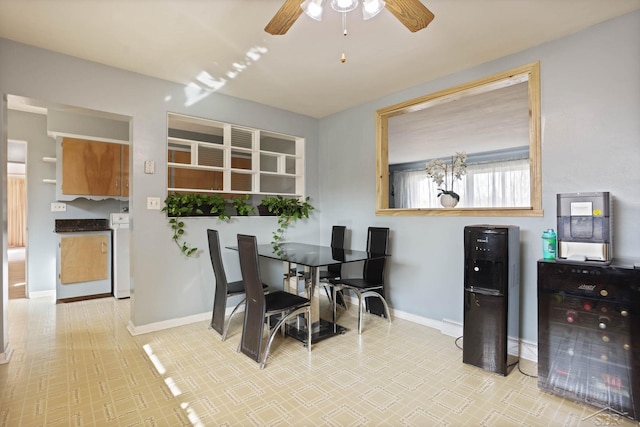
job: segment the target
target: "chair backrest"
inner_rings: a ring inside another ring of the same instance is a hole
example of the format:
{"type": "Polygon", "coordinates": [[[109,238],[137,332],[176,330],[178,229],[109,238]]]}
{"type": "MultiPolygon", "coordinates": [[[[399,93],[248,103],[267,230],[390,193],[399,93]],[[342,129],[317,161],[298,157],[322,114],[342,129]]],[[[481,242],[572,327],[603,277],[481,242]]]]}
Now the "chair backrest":
{"type": "Polygon", "coordinates": [[[332,227],[331,244],[331,248],[344,249],[345,234],[346,230],[346,226],[341,226],[335,225],[332,227]]]}
{"type": "MultiPolygon", "coordinates": [[[[389,228],[377,227],[368,227],[367,248],[367,252],[378,254],[387,254],[388,241],[389,237],[389,228]]],[[[384,284],[384,272],[386,257],[365,261],[363,271],[363,278],[367,281],[373,284],[384,284]]]]}
{"type": "MultiPolygon", "coordinates": [[[[340,250],[344,249],[344,242],[345,238],[346,226],[341,226],[335,225],[332,227],[331,244],[331,248],[334,250],[340,250]]],[[[327,270],[336,277],[340,277],[342,264],[335,264],[327,266],[327,270]]]]}
{"type": "Polygon", "coordinates": [[[264,293],[260,276],[256,236],[238,234],[238,244],[240,267],[245,288],[246,298],[244,321],[240,347],[242,352],[256,361],[260,362],[262,352],[264,323],[266,306],[264,293]]]}
{"type": "Polygon", "coordinates": [[[224,326],[224,321],[227,299],[227,287],[228,283],[222,261],[220,248],[219,235],[217,230],[208,229],[207,232],[209,247],[209,251],[212,265],[216,281],[213,312],[211,325],[218,333],[223,334],[224,326]]]}

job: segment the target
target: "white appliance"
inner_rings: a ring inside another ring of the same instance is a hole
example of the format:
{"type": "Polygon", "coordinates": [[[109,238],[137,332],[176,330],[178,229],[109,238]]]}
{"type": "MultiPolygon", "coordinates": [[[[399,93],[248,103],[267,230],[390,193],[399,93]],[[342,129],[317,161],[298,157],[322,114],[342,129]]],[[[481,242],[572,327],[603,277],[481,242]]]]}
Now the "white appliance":
{"type": "Polygon", "coordinates": [[[117,298],[125,298],[130,297],[130,242],[129,217],[129,213],[112,213],[110,216],[110,227],[113,231],[113,273],[114,295],[117,298]]]}

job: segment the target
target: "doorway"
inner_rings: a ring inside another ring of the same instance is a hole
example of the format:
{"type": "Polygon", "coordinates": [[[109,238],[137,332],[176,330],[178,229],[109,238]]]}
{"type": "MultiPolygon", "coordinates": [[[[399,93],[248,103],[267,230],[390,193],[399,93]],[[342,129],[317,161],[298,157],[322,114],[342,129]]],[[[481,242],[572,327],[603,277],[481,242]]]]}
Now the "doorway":
{"type": "Polygon", "coordinates": [[[27,255],[27,177],[26,156],[27,145],[26,141],[9,140],[7,148],[7,211],[8,273],[9,299],[26,298],[28,290],[27,281],[27,255]]]}
{"type": "MultiPolygon", "coordinates": [[[[25,189],[27,202],[26,215],[26,243],[7,244],[7,251],[4,255],[7,265],[11,263],[11,273],[22,271],[21,265],[26,266],[25,279],[20,281],[19,273],[12,275],[12,283],[25,283],[24,292],[18,291],[17,287],[11,287],[13,295],[30,298],[54,296],[58,299],[78,296],[58,294],[59,243],[60,235],[54,232],[56,221],[72,219],[108,219],[110,214],[128,210],[128,197],[102,197],[88,198],[62,194],[61,189],[61,163],[62,159],[61,144],[63,138],[82,138],[104,142],[131,145],[131,117],[118,114],[59,104],[7,94],[7,135],[6,146],[8,154],[5,164],[7,168],[6,178],[13,174],[10,163],[22,163],[26,182],[25,189]],[[14,158],[11,154],[12,148],[21,148],[14,158]]],[[[72,294],[78,289],[70,286],[64,289],[72,294]]],[[[128,158],[124,167],[128,172],[130,166],[128,158]]],[[[7,207],[11,204],[7,198],[7,207]]]]}

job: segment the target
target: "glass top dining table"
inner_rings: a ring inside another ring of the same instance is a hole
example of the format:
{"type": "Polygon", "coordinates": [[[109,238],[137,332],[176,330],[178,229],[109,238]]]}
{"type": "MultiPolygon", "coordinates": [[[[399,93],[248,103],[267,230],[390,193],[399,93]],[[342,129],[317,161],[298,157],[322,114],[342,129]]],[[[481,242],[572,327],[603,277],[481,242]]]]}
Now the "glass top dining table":
{"type": "MultiPolygon", "coordinates": [[[[340,249],[326,246],[292,242],[284,242],[277,245],[269,244],[258,244],[258,255],[265,258],[283,261],[285,265],[285,280],[291,277],[292,265],[305,267],[302,275],[305,281],[307,296],[312,301],[312,342],[316,342],[322,339],[346,332],[346,328],[336,323],[336,319],[329,320],[320,318],[319,313],[319,297],[316,291],[320,284],[320,268],[330,265],[372,260],[388,256],[388,254],[378,254],[365,251],[346,249],[340,249]]],[[[304,342],[307,336],[304,322],[297,322],[286,327],[287,334],[304,342]]],[[[237,246],[228,246],[227,249],[238,250],[237,246]]],[[[299,273],[292,275],[295,281],[299,277],[299,273]]]]}
{"type": "Polygon", "coordinates": [[[345,249],[339,249],[326,246],[316,245],[301,243],[288,242],[279,244],[275,247],[271,244],[262,244],[258,245],[258,252],[259,256],[288,262],[310,267],[322,267],[335,264],[354,262],[384,257],[384,254],[375,254],[364,251],[345,249]]]}

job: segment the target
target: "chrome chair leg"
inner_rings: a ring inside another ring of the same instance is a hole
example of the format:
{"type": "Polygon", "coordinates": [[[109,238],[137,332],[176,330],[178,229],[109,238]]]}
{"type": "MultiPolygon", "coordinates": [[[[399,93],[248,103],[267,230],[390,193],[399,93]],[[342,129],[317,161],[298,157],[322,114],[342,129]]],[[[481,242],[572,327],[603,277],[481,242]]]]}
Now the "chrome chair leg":
{"type": "MultiPolygon", "coordinates": [[[[307,313],[307,318],[309,319],[308,324],[310,326],[311,311],[310,307],[304,307],[293,311],[283,316],[274,327],[270,332],[266,347],[264,350],[261,364],[259,368],[264,369],[268,355],[269,355],[270,347],[274,339],[277,332],[287,319],[292,316],[300,314],[307,313]]],[[[309,337],[310,335],[310,327],[309,329],[309,337]]],[[[309,352],[310,350],[310,346],[309,344],[309,352]]]]}
{"type": "Polygon", "coordinates": [[[391,319],[390,312],[388,305],[385,299],[378,293],[374,291],[368,291],[361,294],[363,295],[363,299],[367,297],[377,297],[382,303],[384,307],[385,311],[385,315],[389,323],[391,323],[391,319]]]}
{"type": "Polygon", "coordinates": [[[234,308],[224,325],[223,332],[221,339],[221,341],[225,341],[226,337],[230,324],[232,318],[239,308],[241,306],[245,303],[246,299],[247,298],[243,298],[234,308]]]}
{"type": "Polygon", "coordinates": [[[362,322],[364,311],[364,300],[362,295],[360,292],[356,292],[356,293],[358,297],[358,335],[362,334],[362,322]]]}
{"type": "Polygon", "coordinates": [[[311,352],[312,340],[312,330],[311,311],[311,307],[309,307],[307,311],[307,340],[307,344],[309,354],[311,352]]]}
{"type": "Polygon", "coordinates": [[[358,333],[362,335],[362,319],[365,313],[365,306],[364,299],[367,297],[377,297],[382,303],[384,307],[385,311],[385,315],[389,323],[391,323],[391,318],[389,309],[387,304],[384,298],[378,293],[374,291],[367,291],[361,293],[357,292],[359,303],[358,312],[358,333]]]}

